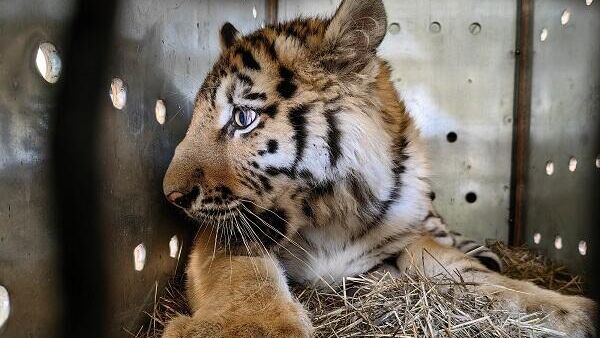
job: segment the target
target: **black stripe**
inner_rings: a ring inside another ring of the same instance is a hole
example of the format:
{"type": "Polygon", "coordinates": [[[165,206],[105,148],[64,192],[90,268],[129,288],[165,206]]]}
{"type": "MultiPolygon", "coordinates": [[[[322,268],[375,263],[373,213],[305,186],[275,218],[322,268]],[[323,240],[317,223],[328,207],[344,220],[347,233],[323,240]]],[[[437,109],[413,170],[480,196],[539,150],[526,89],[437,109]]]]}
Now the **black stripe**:
{"type": "Polygon", "coordinates": [[[286,99],[291,98],[295,94],[297,87],[293,80],[294,74],[288,68],[284,66],[280,66],[279,73],[281,80],[277,86],[277,90],[280,96],[286,99]]]}
{"type": "Polygon", "coordinates": [[[258,177],[262,184],[264,188],[267,192],[270,192],[272,190],[272,186],[269,179],[266,177],[262,175],[259,175],[258,177]]]}
{"type": "Polygon", "coordinates": [[[245,94],[244,99],[251,100],[263,100],[263,101],[267,99],[267,97],[265,93],[250,93],[246,95],[245,94]]]}
{"type": "Polygon", "coordinates": [[[273,139],[269,139],[267,143],[267,152],[271,154],[273,154],[277,152],[279,145],[277,141],[273,139]]]}
{"type": "Polygon", "coordinates": [[[294,130],[293,138],[296,143],[296,152],[295,156],[294,165],[295,167],[301,160],[305,150],[307,135],[307,125],[306,114],[308,113],[309,107],[305,105],[300,105],[291,109],[288,114],[288,118],[294,130]]]}
{"type": "Polygon", "coordinates": [[[275,103],[273,104],[272,104],[263,109],[263,113],[268,115],[270,118],[274,118],[277,115],[278,111],[278,107],[276,103],[275,103]]]}
{"type": "Polygon", "coordinates": [[[252,79],[247,75],[242,73],[237,73],[236,75],[240,82],[250,87],[253,87],[254,83],[252,79]]]}
{"type": "Polygon", "coordinates": [[[290,178],[295,179],[297,174],[296,175],[296,170],[293,168],[278,168],[270,166],[269,166],[265,168],[265,171],[268,175],[273,176],[277,176],[280,174],[282,174],[290,178]]]}
{"type": "Polygon", "coordinates": [[[235,53],[241,56],[242,62],[244,66],[244,67],[255,70],[260,70],[261,68],[257,61],[256,60],[253,56],[251,52],[241,47],[237,47],[235,53]]]}
{"type": "Polygon", "coordinates": [[[380,209],[378,214],[374,217],[373,221],[369,223],[359,232],[353,236],[353,239],[359,238],[365,235],[374,228],[380,225],[387,215],[387,213],[392,204],[399,198],[401,186],[401,176],[405,170],[404,162],[408,159],[408,155],[405,154],[404,151],[408,144],[407,139],[403,136],[399,136],[392,145],[393,159],[393,166],[392,171],[394,184],[390,191],[386,200],[380,204],[380,209]]]}
{"type": "Polygon", "coordinates": [[[278,57],[275,48],[275,42],[270,40],[265,36],[260,33],[256,33],[246,37],[245,39],[251,44],[255,47],[263,47],[272,60],[277,61],[278,57]]]}
{"type": "Polygon", "coordinates": [[[331,110],[325,112],[325,116],[327,121],[328,127],[327,140],[330,162],[331,166],[335,167],[339,158],[341,154],[340,139],[341,136],[340,131],[337,125],[338,121],[336,115],[339,110],[331,110]]]}

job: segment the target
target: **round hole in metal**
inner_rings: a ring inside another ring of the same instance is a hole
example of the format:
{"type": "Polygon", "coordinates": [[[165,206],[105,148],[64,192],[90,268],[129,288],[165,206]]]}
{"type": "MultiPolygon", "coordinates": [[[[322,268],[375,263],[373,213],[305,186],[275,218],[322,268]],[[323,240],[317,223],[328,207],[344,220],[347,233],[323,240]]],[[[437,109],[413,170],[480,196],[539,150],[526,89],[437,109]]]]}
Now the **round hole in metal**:
{"type": "Polygon", "coordinates": [[[394,35],[399,33],[401,29],[399,23],[393,22],[395,23],[391,23],[388,28],[389,33],[394,34],[394,35]]]}
{"type": "Polygon", "coordinates": [[[7,290],[4,286],[0,285],[0,329],[2,328],[7,321],[10,314],[10,299],[9,294],[7,290]]]}
{"type": "Polygon", "coordinates": [[[175,236],[172,236],[169,242],[169,254],[171,258],[177,258],[179,251],[179,240],[176,234],[175,236]]]}
{"type": "Polygon", "coordinates": [[[441,30],[442,28],[440,23],[436,21],[435,21],[431,23],[429,27],[429,30],[434,33],[438,33],[442,31],[441,30]]]}
{"type": "Polygon", "coordinates": [[[447,140],[449,143],[453,143],[456,142],[457,138],[457,134],[454,132],[449,132],[446,136],[447,140]]]}
{"type": "Polygon", "coordinates": [[[569,161],[568,167],[569,171],[574,172],[576,170],[577,166],[577,160],[574,156],[570,158],[569,161]]]}
{"type": "Polygon", "coordinates": [[[578,246],[578,250],[580,254],[580,255],[585,256],[587,253],[587,245],[586,241],[583,240],[579,242],[578,246]]]}
{"type": "Polygon", "coordinates": [[[562,238],[561,236],[556,236],[555,239],[554,244],[555,248],[559,250],[562,249],[563,245],[562,238]]]}
{"type": "Polygon", "coordinates": [[[554,171],[554,165],[553,161],[547,161],[545,166],[546,174],[549,176],[553,175],[554,171]]]}
{"type": "Polygon", "coordinates": [[[134,269],[137,271],[142,271],[144,268],[146,261],[146,249],[145,244],[141,243],[140,244],[136,246],[133,253],[134,259],[134,269]]]}
{"type": "Polygon", "coordinates": [[[157,122],[161,125],[165,124],[166,118],[166,108],[165,104],[163,100],[160,99],[156,101],[155,110],[155,115],[157,122]]]}
{"type": "Polygon", "coordinates": [[[548,30],[547,28],[543,28],[540,33],[540,41],[542,41],[542,42],[546,40],[548,36],[548,30]]]}
{"type": "Polygon", "coordinates": [[[35,60],[36,67],[40,75],[49,83],[56,83],[59,79],[62,67],[62,62],[57,50],[55,46],[48,42],[44,42],[39,45],[37,51],[36,55],[35,60]]]}
{"type": "Polygon", "coordinates": [[[473,203],[477,200],[477,196],[475,192],[469,192],[465,195],[465,199],[467,202],[472,204],[473,203]]]}
{"type": "Polygon", "coordinates": [[[481,26],[479,23],[475,22],[469,26],[469,31],[472,35],[476,35],[480,33],[481,31],[481,26]]]}
{"type": "Polygon", "coordinates": [[[116,109],[121,110],[125,107],[127,99],[127,89],[125,83],[119,78],[114,78],[111,82],[110,90],[109,95],[111,99],[113,105],[116,109]]]}
{"type": "Polygon", "coordinates": [[[571,14],[569,10],[570,9],[565,9],[562,14],[561,17],[561,23],[563,26],[567,24],[570,20],[571,14]]]}

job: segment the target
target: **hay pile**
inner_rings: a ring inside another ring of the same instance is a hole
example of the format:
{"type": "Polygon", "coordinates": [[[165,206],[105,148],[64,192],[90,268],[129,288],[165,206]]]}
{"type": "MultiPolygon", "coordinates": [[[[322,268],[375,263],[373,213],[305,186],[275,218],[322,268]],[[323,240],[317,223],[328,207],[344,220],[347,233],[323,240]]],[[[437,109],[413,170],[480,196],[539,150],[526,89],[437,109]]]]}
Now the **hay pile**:
{"type": "MultiPolygon", "coordinates": [[[[394,277],[387,273],[376,272],[371,274],[345,279],[343,284],[336,292],[308,287],[294,287],[295,294],[309,311],[316,330],[316,337],[428,337],[481,338],[504,337],[553,337],[565,335],[544,327],[544,315],[540,313],[527,314],[502,311],[494,309],[493,301],[484,295],[469,291],[462,280],[452,279],[446,276],[428,276],[417,274],[394,277]]],[[[506,274],[511,277],[530,281],[549,289],[557,290],[567,294],[581,294],[583,290],[581,279],[568,273],[564,267],[555,265],[534,252],[523,247],[510,248],[499,242],[487,243],[504,261],[506,274]]],[[[156,301],[153,313],[147,313],[150,319],[147,325],[131,335],[137,338],[159,338],[165,323],[178,313],[190,314],[182,289],[181,277],[168,284],[162,297],[156,301]]]]}

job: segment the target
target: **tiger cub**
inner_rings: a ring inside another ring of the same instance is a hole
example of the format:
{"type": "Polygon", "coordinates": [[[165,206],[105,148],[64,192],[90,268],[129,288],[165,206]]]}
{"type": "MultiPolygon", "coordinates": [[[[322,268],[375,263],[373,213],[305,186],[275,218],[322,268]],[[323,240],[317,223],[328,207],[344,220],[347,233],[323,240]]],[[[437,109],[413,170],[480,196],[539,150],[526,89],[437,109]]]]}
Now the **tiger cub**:
{"type": "Polygon", "coordinates": [[[180,316],[167,326],[164,337],[308,337],[313,332],[306,313],[289,292],[287,282],[330,284],[380,267],[402,271],[418,268],[431,275],[452,271],[458,273],[476,289],[498,300],[499,306],[525,311],[547,310],[552,328],[564,331],[571,337],[585,337],[593,331],[592,317],[595,305],[591,300],[544,290],[528,282],[509,279],[494,271],[501,268],[499,259],[486,248],[448,231],[432,207],[425,149],[416,127],[390,80],[390,66],[375,53],[386,32],[386,14],[382,1],[345,0],[330,19],[303,18],[263,28],[243,37],[229,22],[221,28],[221,54],[199,90],[191,122],[185,137],[178,146],[165,176],[163,187],[166,197],[200,225],[200,233],[194,244],[187,269],[188,297],[194,313],[192,317],[180,316]]]}

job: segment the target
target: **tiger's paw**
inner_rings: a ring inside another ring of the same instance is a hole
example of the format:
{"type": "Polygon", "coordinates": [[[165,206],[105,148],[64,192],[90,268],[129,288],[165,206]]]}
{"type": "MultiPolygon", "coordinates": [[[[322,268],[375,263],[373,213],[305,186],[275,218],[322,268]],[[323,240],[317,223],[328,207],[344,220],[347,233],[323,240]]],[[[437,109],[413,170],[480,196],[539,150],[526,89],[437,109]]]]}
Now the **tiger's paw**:
{"type": "Polygon", "coordinates": [[[539,289],[538,292],[521,294],[516,302],[514,298],[510,299],[498,299],[510,308],[516,307],[520,310],[529,314],[539,313],[544,321],[544,326],[551,330],[558,331],[557,335],[564,334],[568,337],[573,338],[580,338],[595,337],[596,305],[594,301],[585,297],[563,295],[553,291],[539,289]]]}
{"type": "Polygon", "coordinates": [[[309,319],[304,310],[298,311],[293,310],[288,312],[284,311],[279,313],[258,313],[254,316],[229,316],[217,318],[204,319],[198,314],[192,317],[188,316],[179,316],[171,320],[165,328],[162,338],[274,338],[308,338],[312,336],[313,329],[309,319]]]}
{"type": "Polygon", "coordinates": [[[594,337],[596,325],[596,305],[594,301],[590,299],[578,296],[571,296],[561,295],[549,303],[543,302],[540,304],[533,304],[548,314],[546,321],[548,323],[548,327],[564,333],[569,337],[580,338],[594,337]]]}

